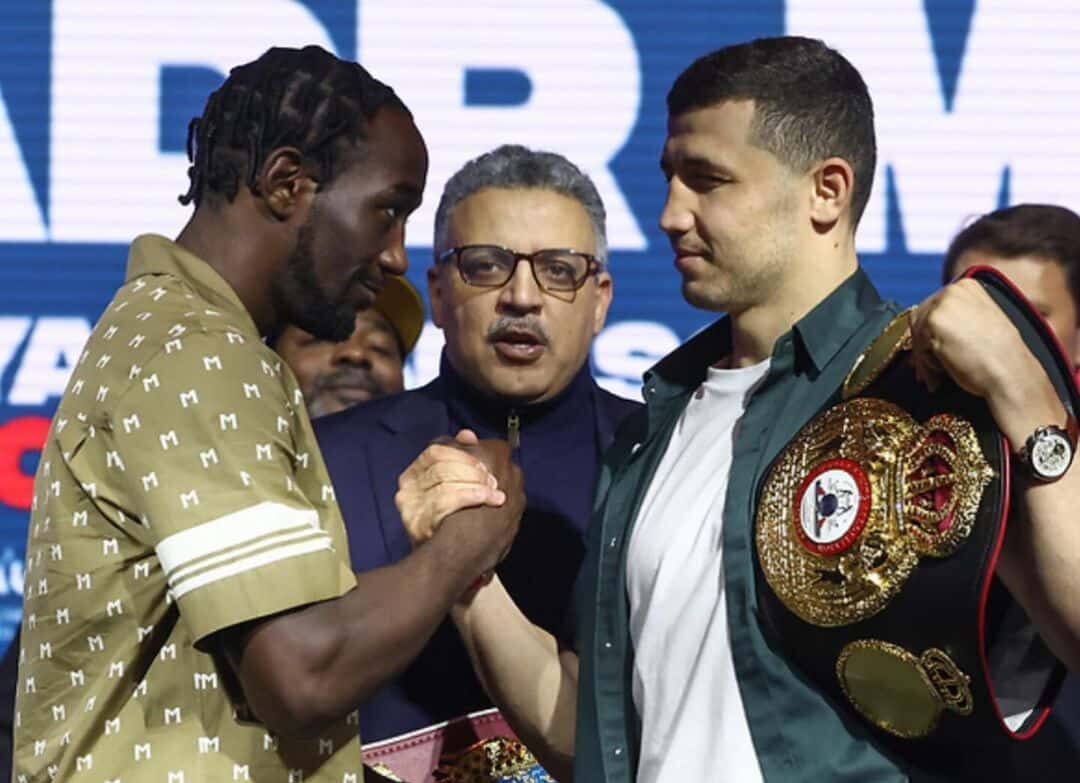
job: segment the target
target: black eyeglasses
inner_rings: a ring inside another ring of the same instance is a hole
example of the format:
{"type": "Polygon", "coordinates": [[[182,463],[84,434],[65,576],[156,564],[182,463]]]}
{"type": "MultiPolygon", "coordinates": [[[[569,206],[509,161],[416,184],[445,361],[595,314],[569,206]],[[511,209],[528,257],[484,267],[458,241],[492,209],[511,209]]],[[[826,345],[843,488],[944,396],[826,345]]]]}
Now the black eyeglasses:
{"type": "Polygon", "coordinates": [[[550,292],[567,292],[579,290],[588,278],[603,271],[604,263],[592,255],[567,249],[544,249],[531,253],[520,253],[498,245],[463,245],[449,249],[438,256],[438,263],[454,260],[463,281],[470,285],[480,287],[502,287],[513,277],[519,261],[528,261],[535,281],[542,290],[550,292]]]}

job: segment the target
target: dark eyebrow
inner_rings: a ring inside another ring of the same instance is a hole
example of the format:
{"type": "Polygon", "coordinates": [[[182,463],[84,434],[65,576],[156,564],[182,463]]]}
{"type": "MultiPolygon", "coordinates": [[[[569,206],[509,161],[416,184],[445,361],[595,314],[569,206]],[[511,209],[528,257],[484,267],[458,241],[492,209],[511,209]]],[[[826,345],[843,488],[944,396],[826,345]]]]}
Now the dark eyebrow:
{"type": "Polygon", "coordinates": [[[398,183],[378,192],[375,198],[383,202],[398,204],[411,212],[417,209],[422,201],[422,192],[412,185],[404,183],[398,183]]]}
{"type": "MultiPolygon", "coordinates": [[[[703,156],[697,155],[685,155],[678,158],[678,169],[693,175],[720,175],[724,177],[734,177],[734,174],[729,167],[703,156]]],[[[660,167],[666,176],[671,177],[676,168],[665,156],[660,159],[660,167]]]]}
{"type": "Polygon", "coordinates": [[[368,321],[374,330],[390,338],[393,342],[397,349],[399,358],[404,362],[407,357],[407,353],[402,336],[397,332],[382,313],[377,310],[373,309],[370,311],[375,317],[368,321]]]}
{"type": "Polygon", "coordinates": [[[372,327],[376,330],[383,332],[393,337],[397,338],[397,333],[387,322],[382,314],[378,313],[380,317],[371,321],[372,327]]]}
{"type": "Polygon", "coordinates": [[[718,173],[726,175],[731,175],[730,169],[722,164],[708,158],[701,156],[685,156],[681,162],[683,167],[692,171],[700,173],[718,173]]]}

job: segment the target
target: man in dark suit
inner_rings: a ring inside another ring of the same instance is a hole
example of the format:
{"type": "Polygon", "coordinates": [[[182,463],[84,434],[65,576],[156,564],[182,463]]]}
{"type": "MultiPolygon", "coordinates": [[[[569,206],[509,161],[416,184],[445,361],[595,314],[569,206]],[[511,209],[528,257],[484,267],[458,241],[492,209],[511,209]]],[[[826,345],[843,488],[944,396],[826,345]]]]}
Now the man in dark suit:
{"type": "MultiPolygon", "coordinates": [[[[591,375],[588,360],[592,340],[603,326],[612,294],[612,280],[607,270],[603,204],[591,180],[562,156],[505,145],[466,164],[448,182],[436,213],[433,267],[427,273],[433,319],[447,339],[438,377],[423,388],[384,398],[318,420],[314,426],[346,521],[354,567],[360,571],[395,563],[412,550],[394,499],[399,477],[434,439],[470,430],[481,438],[508,438],[524,473],[527,501],[518,537],[497,573],[517,604],[532,621],[559,637],[568,626],[566,614],[580,561],[598,463],[621,419],[638,405],[603,391],[591,375]]],[[[360,709],[366,743],[393,736],[490,706],[455,629],[446,621],[413,664],[360,709]]]]}

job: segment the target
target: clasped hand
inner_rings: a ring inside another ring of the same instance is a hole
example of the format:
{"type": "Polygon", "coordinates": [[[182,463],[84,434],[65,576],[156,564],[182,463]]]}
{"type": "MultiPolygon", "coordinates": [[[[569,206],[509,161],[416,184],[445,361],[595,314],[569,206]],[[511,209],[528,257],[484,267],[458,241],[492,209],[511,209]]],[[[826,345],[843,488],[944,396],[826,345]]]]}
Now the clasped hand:
{"type": "Polygon", "coordinates": [[[470,510],[469,519],[462,521],[462,534],[477,538],[477,547],[488,551],[490,562],[482,569],[487,572],[505,556],[516,533],[525,502],[523,477],[520,469],[512,460],[508,442],[501,440],[479,440],[471,430],[463,430],[453,438],[440,438],[427,447],[399,477],[395,502],[408,535],[415,547],[432,538],[443,523],[459,512],[470,510]]]}

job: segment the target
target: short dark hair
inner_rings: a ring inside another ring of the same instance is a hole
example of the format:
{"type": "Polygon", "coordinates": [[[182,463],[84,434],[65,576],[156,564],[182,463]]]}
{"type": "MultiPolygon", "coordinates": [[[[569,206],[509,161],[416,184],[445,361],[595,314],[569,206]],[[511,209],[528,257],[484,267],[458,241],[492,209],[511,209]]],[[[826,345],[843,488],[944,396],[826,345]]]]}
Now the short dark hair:
{"type": "Polygon", "coordinates": [[[870,195],[876,162],[876,147],[872,103],[866,84],[857,69],[843,56],[819,40],[788,36],[764,38],[726,47],[699,58],[678,76],[667,96],[668,112],[672,117],[728,101],[751,100],[755,104],[750,139],[796,171],[805,171],[815,162],[834,156],[845,159],[855,172],[851,208],[854,226],[858,224],[870,195]]]}
{"type": "Polygon", "coordinates": [[[942,272],[942,279],[945,284],[953,279],[956,262],[961,255],[970,250],[980,251],[1007,259],[1029,256],[1040,257],[1060,264],[1066,272],[1071,296],[1080,313],[1080,215],[1062,206],[1045,204],[1019,204],[987,213],[968,225],[955,236],[946,252],[942,272]]]}
{"type": "Polygon", "coordinates": [[[233,68],[223,85],[209,96],[202,116],[190,120],[187,142],[190,188],[180,199],[181,204],[195,203],[196,208],[209,193],[233,201],[242,183],[253,188],[259,170],[272,149],[294,145],[314,167],[321,186],[332,180],[342,141],[353,143],[364,140],[364,122],[373,118],[378,109],[388,104],[409,112],[390,87],[375,79],[360,64],[342,60],[316,45],[299,49],[274,47],[252,62],[233,68]]]}

